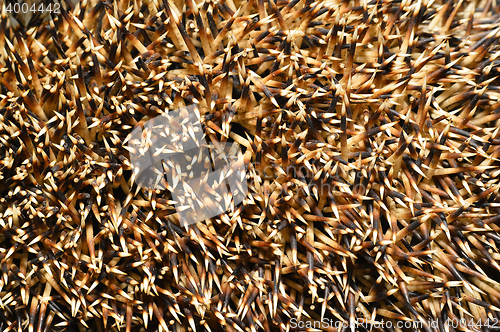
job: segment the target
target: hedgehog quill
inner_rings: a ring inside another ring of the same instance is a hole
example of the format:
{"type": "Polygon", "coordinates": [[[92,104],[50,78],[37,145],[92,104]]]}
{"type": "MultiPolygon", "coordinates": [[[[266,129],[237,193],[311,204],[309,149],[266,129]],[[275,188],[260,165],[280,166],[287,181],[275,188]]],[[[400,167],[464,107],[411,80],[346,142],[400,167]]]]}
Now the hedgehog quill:
{"type": "Polygon", "coordinates": [[[365,330],[390,331],[493,331],[500,318],[500,112],[499,63],[500,7],[495,0],[446,1],[232,0],[97,1],[85,0],[35,4],[36,11],[19,11],[25,4],[8,1],[0,4],[0,331],[286,331],[323,329],[328,331],[365,330]],[[196,110],[207,145],[218,147],[216,159],[201,152],[176,160],[163,160],[151,166],[156,187],[145,187],[146,179],[134,171],[133,155],[145,150],[155,133],[178,138],[162,144],[161,151],[173,151],[195,139],[200,132],[188,121],[196,110]],[[247,193],[240,202],[235,191],[217,192],[208,181],[189,187],[185,181],[196,167],[212,168],[227,161],[223,145],[241,149],[247,170],[236,192],[247,193]],[[195,223],[182,223],[195,205],[206,215],[195,223]],[[168,116],[170,125],[160,131],[149,123],[168,116]],[[175,195],[181,187],[191,199],[182,201],[175,195]],[[211,199],[199,199],[202,192],[209,192],[211,199]],[[140,128],[142,137],[132,135],[140,128]]]}

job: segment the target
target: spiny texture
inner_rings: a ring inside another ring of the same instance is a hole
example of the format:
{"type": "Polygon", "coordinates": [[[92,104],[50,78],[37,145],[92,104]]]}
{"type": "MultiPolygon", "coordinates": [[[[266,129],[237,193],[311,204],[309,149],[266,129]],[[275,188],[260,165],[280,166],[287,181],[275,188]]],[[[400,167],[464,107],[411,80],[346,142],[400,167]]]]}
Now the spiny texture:
{"type": "Polygon", "coordinates": [[[0,326],[6,331],[98,330],[199,331],[289,331],[292,319],[319,321],[323,318],[349,323],[354,320],[423,321],[421,330],[432,331],[428,321],[462,318],[494,322],[500,309],[500,257],[499,134],[500,116],[499,67],[500,8],[495,0],[451,1],[406,0],[398,1],[220,0],[83,1],[62,3],[60,13],[12,14],[2,2],[0,26],[0,179],[0,265],[0,326]],[[215,142],[235,141],[243,147],[248,165],[249,196],[237,210],[184,228],[180,226],[169,190],[145,190],[136,186],[125,141],[133,129],[160,114],[188,105],[198,105],[209,139],[215,142]]]}

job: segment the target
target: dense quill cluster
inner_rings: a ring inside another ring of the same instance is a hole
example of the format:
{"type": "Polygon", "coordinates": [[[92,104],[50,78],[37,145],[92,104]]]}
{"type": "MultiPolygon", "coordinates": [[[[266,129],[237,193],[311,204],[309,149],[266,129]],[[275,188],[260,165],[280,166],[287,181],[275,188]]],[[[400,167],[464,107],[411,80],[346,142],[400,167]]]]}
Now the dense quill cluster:
{"type": "Polygon", "coordinates": [[[420,321],[424,331],[437,330],[427,322],[444,320],[465,318],[484,322],[500,318],[500,216],[500,133],[500,47],[500,8],[495,0],[450,1],[414,0],[391,1],[225,0],[80,1],[61,4],[61,14],[33,13],[23,16],[8,13],[2,2],[0,25],[0,266],[0,331],[98,330],[199,331],[290,331],[292,318],[304,321],[420,321]],[[125,142],[132,130],[162,113],[190,105],[199,107],[208,138],[213,142],[235,142],[243,148],[248,166],[248,197],[236,210],[181,228],[170,191],[138,188],[125,142]]]}

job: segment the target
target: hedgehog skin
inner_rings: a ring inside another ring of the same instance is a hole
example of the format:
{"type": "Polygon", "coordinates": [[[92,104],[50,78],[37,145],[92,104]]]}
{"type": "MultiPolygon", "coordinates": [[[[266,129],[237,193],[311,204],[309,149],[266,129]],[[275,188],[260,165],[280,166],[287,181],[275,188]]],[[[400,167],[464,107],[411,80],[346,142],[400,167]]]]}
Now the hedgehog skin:
{"type": "MultiPolygon", "coordinates": [[[[304,322],[325,319],[347,323],[362,319],[369,321],[423,321],[419,331],[443,330],[446,319],[498,320],[500,303],[499,199],[500,110],[498,46],[500,9],[496,1],[390,1],[228,0],[100,1],[86,0],[61,4],[61,14],[29,13],[25,16],[8,13],[3,2],[0,25],[1,104],[0,109],[0,266],[0,324],[2,331],[117,330],[180,331],[290,331],[293,317],[304,322]],[[184,228],[180,226],[168,191],[147,191],[135,185],[125,140],[133,129],[159,114],[187,105],[198,105],[211,141],[235,141],[243,147],[248,165],[249,198],[233,212],[184,228]]],[[[386,325],[373,330],[390,330],[386,325]]]]}

